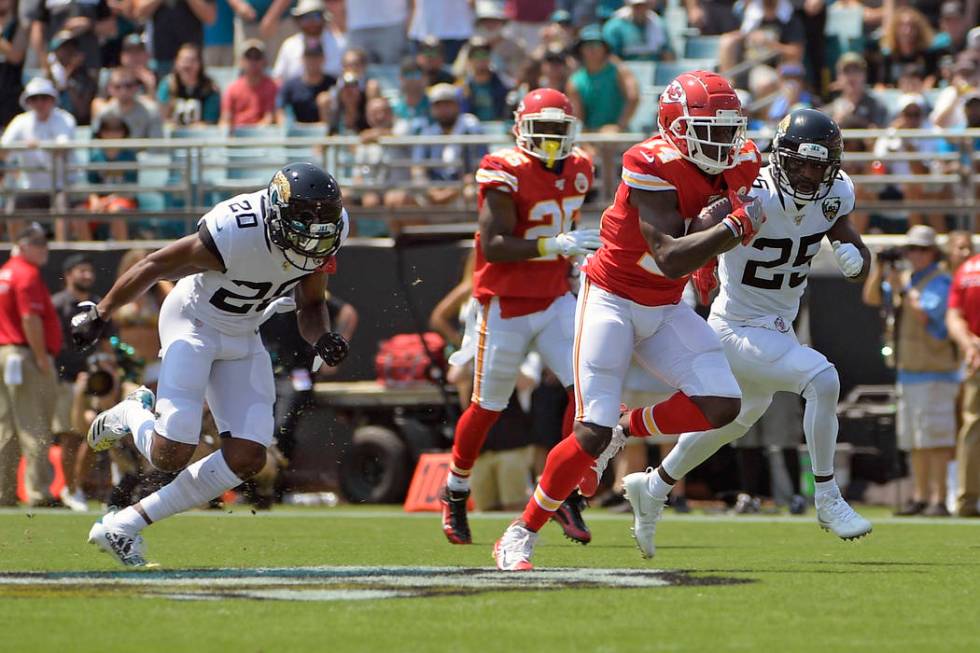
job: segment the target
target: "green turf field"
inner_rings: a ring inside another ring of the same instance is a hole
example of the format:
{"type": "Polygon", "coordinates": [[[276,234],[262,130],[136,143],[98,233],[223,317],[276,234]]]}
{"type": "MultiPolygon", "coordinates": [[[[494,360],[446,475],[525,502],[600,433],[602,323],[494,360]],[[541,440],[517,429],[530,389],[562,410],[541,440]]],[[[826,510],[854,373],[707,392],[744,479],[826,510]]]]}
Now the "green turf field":
{"type": "Polygon", "coordinates": [[[980,520],[896,521],[880,510],[865,511],[876,522],[873,534],[860,542],[844,543],[818,529],[812,518],[669,516],[661,523],[657,559],[642,561],[630,538],[628,517],[589,510],[595,540],[587,548],[564,541],[555,525],[547,526],[534,559],[541,573],[500,575],[489,572],[491,544],[509,521],[505,515],[473,516],[474,546],[450,546],[443,540],[435,515],[405,515],[391,509],[280,510],[257,516],[239,507],[230,514],[198,512],[158,523],[146,532],[150,557],[162,566],[150,572],[121,572],[84,540],[94,515],[3,512],[0,520],[0,651],[134,651],[453,651],[824,651],[980,651],[980,520]]]}

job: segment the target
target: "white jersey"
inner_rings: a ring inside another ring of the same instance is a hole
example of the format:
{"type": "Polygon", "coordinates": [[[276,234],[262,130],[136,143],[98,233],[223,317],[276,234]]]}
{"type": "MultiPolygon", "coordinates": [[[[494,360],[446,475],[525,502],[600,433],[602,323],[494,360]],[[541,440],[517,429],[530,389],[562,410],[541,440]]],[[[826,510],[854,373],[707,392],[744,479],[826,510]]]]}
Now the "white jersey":
{"type": "Polygon", "coordinates": [[[734,321],[747,322],[765,318],[781,318],[786,325],[791,325],[798,312],[801,298],[805,288],[812,258],[817,254],[824,236],[839,218],[852,212],[855,203],[853,183],[844,171],[839,172],[828,195],[824,199],[808,203],[800,210],[791,198],[780,193],[772,176],[771,166],[761,170],[749,194],[762,200],[766,220],[750,245],[737,247],[719,256],[720,293],[712,305],[712,314],[734,321]]]}
{"type": "MultiPolygon", "coordinates": [[[[240,195],[220,203],[200,219],[198,226],[206,229],[225,267],[225,272],[208,271],[181,278],[173,291],[182,302],[181,311],[228,335],[239,336],[257,332],[264,310],[273,300],[291,293],[301,279],[311,273],[294,267],[269,239],[265,221],[268,208],[267,190],[263,190],[240,195]]],[[[349,232],[349,217],[344,209],[341,245],[349,232]]]]}

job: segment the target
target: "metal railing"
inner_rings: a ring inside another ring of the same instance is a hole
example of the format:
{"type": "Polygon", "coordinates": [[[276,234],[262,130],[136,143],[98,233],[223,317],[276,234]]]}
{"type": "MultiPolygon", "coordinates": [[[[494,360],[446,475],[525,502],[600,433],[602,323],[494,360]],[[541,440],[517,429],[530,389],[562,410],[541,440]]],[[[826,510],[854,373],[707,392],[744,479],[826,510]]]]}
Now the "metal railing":
{"type": "MultiPolygon", "coordinates": [[[[397,188],[419,193],[429,188],[461,186],[461,181],[429,181],[417,175],[413,180],[393,185],[385,181],[388,173],[400,170],[410,178],[407,169],[448,166],[443,160],[420,160],[410,157],[411,148],[427,145],[484,145],[492,149],[513,144],[508,134],[441,137],[388,137],[378,140],[383,149],[399,153],[374,166],[356,164],[351,154],[363,143],[357,137],[191,138],[92,140],[68,143],[42,142],[36,146],[12,145],[0,150],[6,158],[3,204],[12,196],[48,195],[52,209],[19,209],[3,218],[136,219],[193,219],[207,211],[217,199],[260,188],[277,168],[294,159],[314,160],[335,174],[348,196],[397,188]],[[92,192],[158,197],[158,205],[110,214],[96,214],[78,205],[92,192]],[[138,163],[86,163],[79,161],[75,151],[96,148],[124,148],[140,152],[138,163]],[[49,178],[70,180],[64,185],[29,189],[10,188],[20,172],[44,172],[49,178]],[[88,172],[130,172],[135,170],[139,176],[138,184],[89,184],[84,178],[88,172]],[[50,167],[11,167],[17,152],[36,148],[49,155],[50,167]],[[359,167],[366,175],[352,174],[359,167]]],[[[940,153],[896,152],[884,159],[886,164],[900,162],[937,163],[948,168],[941,173],[911,174],[852,174],[856,186],[877,189],[890,185],[927,184],[935,190],[929,199],[913,201],[871,200],[860,203],[858,210],[904,214],[922,211],[955,215],[960,226],[973,229],[980,211],[980,153],[973,150],[975,140],[980,138],[980,128],[955,132],[928,130],[849,130],[844,133],[845,140],[887,137],[930,140],[944,139],[954,150],[940,153]]],[[[647,137],[643,133],[584,134],[579,143],[593,152],[597,168],[596,193],[582,211],[592,219],[609,204],[618,185],[622,152],[647,137]]],[[[424,219],[435,223],[473,220],[475,213],[475,199],[461,200],[449,207],[359,208],[351,213],[353,218],[381,217],[391,221],[424,219]]],[[[880,159],[871,152],[845,152],[845,163],[868,163],[880,159]]],[[[748,134],[762,144],[772,138],[771,129],[748,134]]]]}

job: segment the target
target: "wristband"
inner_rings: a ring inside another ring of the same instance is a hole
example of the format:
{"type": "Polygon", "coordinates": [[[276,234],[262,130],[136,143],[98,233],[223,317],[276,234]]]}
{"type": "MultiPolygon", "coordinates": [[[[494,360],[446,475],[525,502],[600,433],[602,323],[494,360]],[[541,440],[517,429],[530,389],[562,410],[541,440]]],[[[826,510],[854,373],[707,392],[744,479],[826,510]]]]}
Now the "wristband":
{"type": "Polygon", "coordinates": [[[543,257],[549,255],[549,253],[546,249],[546,244],[549,239],[546,237],[541,237],[537,239],[537,248],[539,257],[543,257]]]}
{"type": "Polygon", "coordinates": [[[722,220],[722,224],[723,224],[731,231],[733,236],[737,238],[741,238],[742,236],[741,232],[737,224],[737,220],[729,215],[722,220]]]}

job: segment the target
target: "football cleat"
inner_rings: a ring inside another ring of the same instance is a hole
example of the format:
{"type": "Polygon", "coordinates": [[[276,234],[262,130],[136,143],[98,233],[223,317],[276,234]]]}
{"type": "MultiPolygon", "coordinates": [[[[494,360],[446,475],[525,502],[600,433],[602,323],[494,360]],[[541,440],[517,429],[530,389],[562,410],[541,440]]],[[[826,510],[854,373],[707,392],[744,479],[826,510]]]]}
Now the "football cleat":
{"type": "Polygon", "coordinates": [[[532,570],[533,566],[530,561],[539,534],[530,530],[515,521],[509,526],[501,537],[495,542],[492,554],[498,570],[505,571],[525,571],[532,570]]]}
{"type": "Polygon", "coordinates": [[[632,508],[634,516],[633,535],[638,547],[645,558],[652,558],[655,554],[655,533],[657,523],[661,517],[667,499],[659,499],[651,495],[648,484],[648,475],[655,472],[649,467],[646,472],[639,472],[630,474],[624,477],[623,482],[626,497],[632,508]]]}
{"type": "Polygon", "coordinates": [[[100,413],[91,424],[87,436],[87,441],[90,448],[96,452],[106,450],[119,440],[132,432],[124,421],[125,403],[129,401],[139,402],[143,408],[153,411],[155,406],[155,397],[153,392],[144,386],[141,386],[124,397],[123,401],[109,409],[100,413]]]}
{"type": "Polygon", "coordinates": [[[851,540],[860,538],[871,532],[873,524],[853,510],[843,497],[838,492],[829,498],[816,500],[816,510],[819,524],[825,531],[831,531],[843,540],[851,540]]]}
{"type": "Polygon", "coordinates": [[[596,460],[590,469],[580,481],[579,490],[583,496],[588,497],[594,496],[605,470],[609,463],[624,447],[628,441],[628,437],[621,426],[617,424],[612,430],[610,442],[596,460]]]}
{"type": "Polygon", "coordinates": [[[88,542],[97,546],[112,556],[123,565],[129,567],[147,567],[145,556],[145,546],[142,536],[138,534],[131,535],[120,530],[116,530],[104,522],[110,513],[94,524],[90,530],[88,538],[88,542]]]}
{"type": "Polygon", "coordinates": [[[59,497],[62,503],[72,511],[83,512],[87,511],[88,509],[84,494],[80,491],[73,493],[70,492],[68,487],[64,486],[61,491],[59,497]]]}
{"type": "Polygon", "coordinates": [[[585,545],[591,541],[591,533],[582,516],[581,510],[585,505],[585,499],[578,492],[574,492],[567,498],[553,515],[552,519],[560,525],[565,536],[572,541],[585,545]]]}
{"type": "Polygon", "coordinates": [[[449,542],[453,544],[468,544],[472,543],[470,528],[468,524],[467,509],[467,502],[470,495],[470,491],[452,491],[445,487],[440,499],[442,504],[442,528],[449,542]]]}

